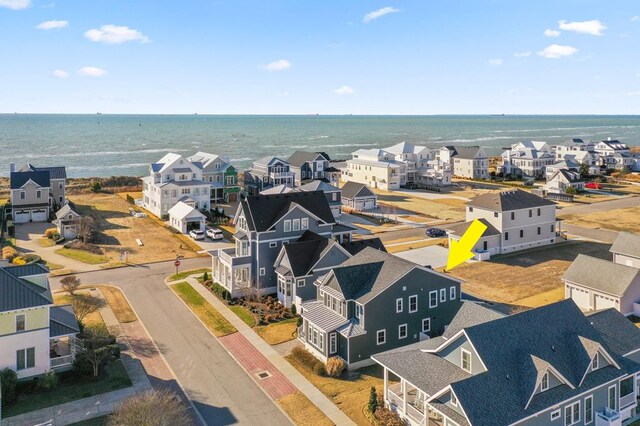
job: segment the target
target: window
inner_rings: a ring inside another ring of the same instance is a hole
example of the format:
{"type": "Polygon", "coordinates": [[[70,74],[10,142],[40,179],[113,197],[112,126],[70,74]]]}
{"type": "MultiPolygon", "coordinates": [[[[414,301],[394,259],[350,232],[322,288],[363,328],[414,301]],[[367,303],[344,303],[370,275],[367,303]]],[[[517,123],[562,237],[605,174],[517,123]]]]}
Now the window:
{"type": "Polygon", "coordinates": [[[303,279],[298,279],[296,282],[297,287],[304,287],[305,285],[305,280],[303,279]]]}
{"type": "Polygon", "coordinates": [[[541,227],[537,227],[537,234],[540,235],[541,233],[541,227]]]}
{"type": "Polygon", "coordinates": [[[524,230],[520,230],[520,238],[523,238],[524,236],[524,230]]]}
{"type": "Polygon", "coordinates": [[[473,212],[473,207],[469,207],[468,210],[469,212],[473,212]]]}
{"type": "Polygon", "coordinates": [[[63,188],[63,183],[61,182],[60,181],[58,185],[60,190],[61,189],[63,188]]]}
{"type": "Polygon", "coordinates": [[[498,218],[497,217],[499,216],[498,212],[494,212],[494,217],[498,218]]]}
{"type": "Polygon", "coordinates": [[[301,229],[303,230],[307,230],[308,228],[308,218],[304,218],[302,219],[301,220],[301,229]]]}
{"type": "Polygon", "coordinates": [[[41,190],[37,190],[36,193],[36,198],[41,198],[42,195],[41,190]]]}
{"type": "Polygon", "coordinates": [[[337,352],[337,334],[334,332],[332,332],[329,337],[329,350],[330,354],[333,354],[337,352]]]}
{"type": "Polygon", "coordinates": [[[409,297],[409,313],[412,313],[417,311],[418,309],[418,297],[417,295],[413,295],[409,297]]]}
{"type": "Polygon", "coordinates": [[[515,220],[515,212],[511,212],[511,220],[515,220]]]}
{"type": "Polygon", "coordinates": [[[446,302],[446,295],[447,293],[446,288],[442,288],[441,290],[440,288],[440,302],[446,302]]]}
{"type": "Polygon", "coordinates": [[[377,333],[377,345],[381,345],[385,343],[386,341],[386,330],[382,329],[384,330],[378,330],[377,333]]]}
{"type": "Polygon", "coordinates": [[[35,348],[29,348],[25,349],[21,349],[16,352],[16,361],[17,371],[35,367],[35,348]]]}
{"type": "Polygon", "coordinates": [[[529,216],[530,218],[533,217],[533,211],[531,210],[529,210],[529,216]]]}
{"type": "Polygon", "coordinates": [[[234,183],[234,177],[232,176],[227,176],[226,179],[226,185],[233,185],[234,183]]]}
{"type": "Polygon", "coordinates": [[[550,230],[553,234],[554,230],[554,226],[553,223],[550,227],[550,230]]]}
{"type": "Polygon", "coordinates": [[[634,378],[635,377],[631,376],[620,381],[620,398],[622,398],[632,393],[633,393],[633,386],[634,378]]]}
{"type": "Polygon", "coordinates": [[[16,332],[25,331],[26,325],[26,318],[24,314],[18,314],[20,315],[16,315],[15,319],[16,321],[16,332]]]}
{"type": "Polygon", "coordinates": [[[270,248],[274,248],[277,247],[277,242],[270,242],[269,245],[270,248]]]}
{"type": "Polygon", "coordinates": [[[616,408],[616,386],[614,385],[608,388],[608,407],[613,410],[617,409],[616,408]]]}
{"type": "Polygon", "coordinates": [[[543,375],[541,383],[541,391],[545,391],[549,389],[549,373],[547,372],[543,375]]]}
{"type": "Polygon", "coordinates": [[[466,371],[470,373],[471,371],[471,354],[469,351],[462,349],[461,352],[461,368],[466,371]]]}
{"type": "Polygon", "coordinates": [[[260,268],[259,271],[259,275],[262,276],[266,275],[266,271],[265,268],[260,268]]]}
{"type": "Polygon", "coordinates": [[[399,313],[403,311],[403,300],[402,298],[398,298],[397,300],[396,298],[396,313],[399,313]]]}
{"type": "Polygon", "coordinates": [[[25,191],[20,191],[20,199],[25,199],[26,195],[25,191]]]}
{"type": "Polygon", "coordinates": [[[451,395],[451,400],[450,398],[451,403],[453,406],[457,406],[457,399],[455,395],[452,390],[451,395]]]}
{"type": "Polygon", "coordinates": [[[284,232],[290,232],[291,230],[291,220],[285,220],[284,223],[284,232]]]}
{"type": "Polygon", "coordinates": [[[557,420],[561,415],[561,410],[557,409],[559,410],[552,411],[550,417],[551,421],[557,420]]]}
{"type": "Polygon", "coordinates": [[[335,193],[332,193],[332,201],[337,201],[337,195],[339,194],[335,193]]]}
{"type": "Polygon", "coordinates": [[[578,423],[580,420],[580,403],[579,401],[565,407],[565,426],[569,426],[578,423]]]}
{"type": "Polygon", "coordinates": [[[451,286],[449,290],[450,296],[450,300],[455,300],[457,295],[457,288],[455,286],[451,286]]]}
{"type": "Polygon", "coordinates": [[[485,241],[483,241],[483,250],[486,251],[487,251],[488,247],[488,243],[485,239],[485,241]]]}
{"type": "Polygon", "coordinates": [[[598,354],[596,354],[593,359],[592,362],[592,370],[594,370],[598,369],[599,363],[598,354]]]}
{"type": "Polygon", "coordinates": [[[505,237],[505,241],[508,241],[509,237],[509,233],[507,232],[506,231],[504,235],[505,237]]]}
{"type": "Polygon", "coordinates": [[[537,216],[541,216],[541,209],[539,208],[537,208],[537,216]]]}
{"type": "Polygon", "coordinates": [[[399,339],[403,339],[407,337],[407,324],[400,324],[398,328],[398,337],[399,339]]]}
{"type": "Polygon", "coordinates": [[[584,424],[590,424],[593,420],[593,396],[590,396],[584,399],[584,424]]]}
{"type": "Polygon", "coordinates": [[[430,331],[430,325],[431,323],[430,318],[426,318],[422,319],[422,332],[425,333],[430,331]]]}
{"type": "Polygon", "coordinates": [[[438,303],[438,295],[437,291],[431,291],[429,294],[429,308],[432,308],[437,307],[438,303]]]}
{"type": "Polygon", "coordinates": [[[355,316],[359,323],[360,320],[361,321],[364,314],[364,307],[361,305],[356,303],[355,308],[355,316]]]}
{"type": "Polygon", "coordinates": [[[293,219],[292,222],[292,230],[295,231],[299,231],[300,229],[300,219],[293,219]]]}

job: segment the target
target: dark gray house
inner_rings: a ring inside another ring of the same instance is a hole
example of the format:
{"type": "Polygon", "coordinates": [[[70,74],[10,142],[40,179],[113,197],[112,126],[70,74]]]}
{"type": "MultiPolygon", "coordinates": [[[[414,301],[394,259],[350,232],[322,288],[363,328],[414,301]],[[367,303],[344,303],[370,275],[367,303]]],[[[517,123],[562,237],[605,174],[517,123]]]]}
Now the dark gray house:
{"type": "Polygon", "coordinates": [[[212,259],[212,274],[215,280],[230,291],[234,297],[242,295],[244,291],[257,291],[264,294],[275,293],[277,289],[277,280],[274,265],[283,245],[298,240],[307,230],[328,238],[335,238],[339,241],[350,240],[353,229],[345,227],[336,223],[324,193],[320,191],[313,192],[294,192],[283,194],[249,196],[240,202],[233,221],[236,227],[235,240],[235,247],[211,251],[212,259]]]}
{"type": "Polygon", "coordinates": [[[295,151],[288,159],[292,171],[295,175],[295,180],[297,187],[306,182],[318,179],[325,179],[333,185],[337,185],[340,174],[339,170],[330,165],[330,156],[324,152],[295,151]]]}
{"type": "Polygon", "coordinates": [[[342,188],[342,199],[343,205],[359,211],[373,209],[377,208],[377,195],[364,184],[350,181],[347,181],[342,188]]]}
{"type": "Polygon", "coordinates": [[[322,191],[326,197],[333,214],[336,218],[341,215],[342,199],[342,193],[341,189],[322,180],[315,180],[300,186],[299,189],[303,191],[322,191]]]}
{"type": "Polygon", "coordinates": [[[342,358],[349,369],[353,369],[372,364],[371,355],[410,344],[442,333],[460,307],[460,281],[373,248],[365,248],[317,281],[317,298],[302,304],[303,323],[298,332],[298,338],[313,355],[323,361],[335,356],[342,358]]]}
{"type": "Polygon", "coordinates": [[[254,161],[250,169],[244,171],[244,189],[247,195],[258,195],[262,191],[269,188],[280,185],[284,185],[288,187],[295,187],[295,176],[290,168],[290,164],[285,160],[275,157],[268,156],[254,161]]]}
{"type": "Polygon", "coordinates": [[[572,300],[567,300],[517,314],[503,317],[483,307],[466,302],[441,337],[416,343],[398,350],[375,354],[373,360],[384,367],[384,403],[395,411],[411,426],[431,424],[466,426],[521,425],[588,425],[601,426],[627,425],[637,418],[637,378],[640,371],[640,330],[616,310],[611,309],[585,316],[572,300]]]}

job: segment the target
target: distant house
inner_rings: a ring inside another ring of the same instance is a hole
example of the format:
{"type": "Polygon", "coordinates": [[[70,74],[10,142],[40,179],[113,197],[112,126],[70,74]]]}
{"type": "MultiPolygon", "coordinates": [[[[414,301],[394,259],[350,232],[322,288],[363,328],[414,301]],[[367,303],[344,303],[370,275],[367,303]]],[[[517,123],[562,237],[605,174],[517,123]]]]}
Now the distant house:
{"type": "Polygon", "coordinates": [[[358,211],[376,209],[377,207],[377,195],[364,184],[350,181],[347,181],[342,188],[342,204],[358,211]]]}
{"type": "Polygon", "coordinates": [[[584,140],[577,138],[573,138],[573,139],[566,141],[555,146],[553,148],[557,160],[560,161],[566,158],[566,156],[571,155],[575,156],[581,153],[591,153],[597,155],[595,151],[595,144],[591,142],[585,142],[584,140]]]}
{"type": "Polygon", "coordinates": [[[489,164],[489,160],[483,149],[478,146],[470,146],[466,147],[456,146],[445,146],[439,149],[438,157],[439,161],[450,164],[454,176],[478,179],[485,179],[489,178],[489,174],[488,170],[489,164]]]}
{"type": "Polygon", "coordinates": [[[54,305],[48,279],[49,269],[39,264],[31,264],[20,266],[5,266],[0,263],[0,369],[9,368],[17,372],[19,380],[39,376],[51,370],[56,371],[68,370],[72,367],[76,349],[75,339],[80,330],[72,309],[70,305],[58,306],[54,305]]]}
{"type": "Polygon", "coordinates": [[[67,175],[65,166],[45,167],[37,167],[29,163],[28,163],[21,168],[20,172],[27,172],[31,171],[38,172],[49,172],[50,182],[50,206],[55,210],[67,203],[66,198],[66,183],[67,175]]]}
{"type": "Polygon", "coordinates": [[[202,165],[202,180],[208,183],[210,186],[211,203],[232,202],[237,202],[240,191],[240,187],[236,168],[232,166],[228,159],[217,155],[204,152],[198,152],[187,159],[191,162],[202,165]]]}
{"type": "Polygon", "coordinates": [[[326,179],[332,185],[337,186],[339,179],[340,171],[331,165],[329,155],[323,152],[295,151],[287,160],[290,165],[291,172],[295,174],[295,185],[299,186],[308,181],[319,179],[326,179]]]}
{"type": "Polygon", "coordinates": [[[206,217],[199,210],[195,208],[195,201],[189,199],[176,203],[168,212],[170,226],[182,233],[187,234],[193,230],[197,230],[204,231],[206,222],[206,217]]]}
{"type": "Polygon", "coordinates": [[[65,191],[66,171],[65,167],[35,167],[29,163],[16,172],[12,162],[10,170],[10,197],[13,213],[13,219],[15,223],[37,222],[43,222],[48,220],[52,212],[66,204],[66,195],[65,191]]]}
{"type": "Polygon", "coordinates": [[[284,194],[294,192],[307,192],[322,191],[325,195],[329,204],[334,217],[338,218],[341,214],[342,200],[341,189],[326,182],[323,180],[314,180],[302,185],[298,187],[290,187],[283,184],[266,189],[260,192],[260,195],[265,195],[284,194]]]}
{"type": "Polygon", "coordinates": [[[586,181],[581,177],[579,172],[562,169],[559,169],[547,179],[546,185],[543,187],[550,193],[557,193],[562,194],[567,193],[568,188],[573,188],[577,191],[584,191],[586,181]]]}
{"type": "Polygon", "coordinates": [[[513,145],[501,155],[501,164],[498,171],[508,174],[517,175],[528,178],[542,178],[545,174],[545,168],[550,165],[554,164],[556,160],[547,143],[540,141],[523,141],[513,145]]]}
{"type": "Polygon", "coordinates": [[[407,184],[401,180],[402,175],[406,177],[406,164],[402,162],[395,160],[395,155],[381,149],[361,149],[352,153],[352,159],[346,160],[346,168],[343,169],[342,180],[360,183],[372,188],[377,188],[385,190],[392,190],[399,189],[401,185],[407,184]]]}
{"type": "Polygon", "coordinates": [[[258,195],[263,191],[272,187],[283,185],[287,187],[295,187],[295,174],[291,170],[290,165],[287,161],[277,157],[267,156],[253,162],[252,167],[244,172],[244,190],[249,195],[258,195]]]}
{"type": "Polygon", "coordinates": [[[337,356],[343,359],[349,370],[372,364],[371,355],[410,344],[442,333],[460,307],[460,281],[448,276],[372,248],[366,248],[340,265],[333,268],[316,282],[317,292],[316,299],[302,303],[303,324],[298,331],[298,338],[313,355],[324,362],[331,357],[337,356]]]}
{"type": "Polygon", "coordinates": [[[521,190],[510,190],[501,192],[479,195],[467,203],[466,212],[466,223],[450,226],[448,230],[449,240],[459,240],[474,220],[478,219],[487,226],[487,230],[472,249],[478,259],[485,259],[495,254],[502,254],[534,247],[555,243],[557,230],[556,221],[556,206],[553,202],[521,190]]]}
{"type": "Polygon", "coordinates": [[[501,425],[627,425],[636,419],[637,395],[636,377],[640,370],[637,360],[640,349],[640,330],[620,314],[610,309],[586,317],[570,299],[509,316],[501,316],[481,307],[464,304],[443,335],[395,350],[373,355],[373,359],[383,367],[384,388],[382,394],[385,404],[411,426],[430,425],[488,426],[501,425]]]}
{"type": "Polygon", "coordinates": [[[581,308],[587,310],[598,310],[610,308],[614,308],[625,315],[636,314],[640,313],[640,308],[635,308],[635,304],[640,302],[640,236],[622,231],[616,239],[610,250],[613,254],[613,262],[581,254],[573,262],[562,277],[565,284],[565,298],[571,298],[581,308]]]}
{"type": "Polygon", "coordinates": [[[610,139],[597,142],[594,147],[594,151],[599,155],[599,162],[601,167],[608,169],[625,170],[629,170],[633,168],[635,164],[635,161],[630,149],[627,145],[617,140],[612,140],[610,139]]]}
{"type": "Polygon", "coordinates": [[[67,204],[56,212],[56,219],[52,222],[56,227],[60,235],[66,239],[75,239],[78,235],[80,226],[79,222],[81,215],[72,208],[70,204],[67,204]]]}

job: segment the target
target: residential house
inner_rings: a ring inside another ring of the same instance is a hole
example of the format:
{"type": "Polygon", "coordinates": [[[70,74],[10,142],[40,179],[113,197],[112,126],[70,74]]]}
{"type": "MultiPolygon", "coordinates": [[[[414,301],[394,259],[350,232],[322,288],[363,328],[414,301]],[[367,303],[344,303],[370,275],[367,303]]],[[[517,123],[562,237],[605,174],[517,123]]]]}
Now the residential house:
{"type": "Polygon", "coordinates": [[[307,192],[322,191],[326,197],[334,217],[338,218],[341,214],[342,200],[340,188],[334,186],[328,183],[323,179],[319,180],[314,180],[302,185],[298,187],[289,187],[285,185],[280,185],[266,189],[260,192],[260,195],[284,194],[294,192],[307,192]]]}
{"type": "Polygon", "coordinates": [[[180,201],[192,200],[194,207],[199,210],[209,211],[211,206],[210,193],[210,185],[203,180],[202,165],[199,161],[191,161],[178,154],[168,153],[157,162],[150,165],[148,176],[142,178],[143,186],[143,207],[159,218],[168,214],[169,210],[180,201]]]}
{"type": "Polygon", "coordinates": [[[516,175],[528,178],[542,178],[545,174],[546,167],[555,163],[555,158],[549,146],[546,142],[538,141],[523,141],[513,145],[501,155],[501,164],[497,170],[506,174],[516,175]]]}
{"type": "Polygon", "coordinates": [[[206,223],[206,217],[199,210],[195,208],[195,201],[189,198],[174,205],[168,212],[170,226],[182,233],[187,235],[191,230],[204,231],[206,223]]]}
{"type": "Polygon", "coordinates": [[[284,194],[249,196],[242,200],[234,217],[234,224],[236,228],[234,248],[216,250],[212,251],[212,275],[215,280],[231,292],[234,298],[246,292],[258,292],[266,294],[277,292],[277,278],[274,265],[283,245],[298,240],[307,230],[328,238],[335,238],[340,242],[351,239],[353,229],[336,223],[325,194],[319,190],[314,192],[292,192],[284,194]]]}
{"type": "Polygon", "coordinates": [[[67,203],[66,198],[66,178],[67,180],[66,169],[64,166],[49,167],[37,167],[29,163],[21,168],[20,172],[28,172],[32,171],[37,172],[49,172],[50,182],[50,192],[49,196],[50,202],[50,206],[54,212],[55,211],[67,203]]]}
{"type": "Polygon", "coordinates": [[[555,152],[556,159],[559,161],[563,160],[568,155],[577,155],[580,153],[595,153],[595,144],[591,142],[586,142],[582,139],[576,138],[572,139],[564,142],[553,147],[553,151],[555,152]]]}
{"type": "Polygon", "coordinates": [[[599,155],[599,163],[601,167],[608,169],[625,170],[629,170],[634,167],[635,161],[630,149],[627,145],[617,140],[613,140],[609,139],[597,142],[594,147],[594,151],[599,155]]]}
{"type": "Polygon", "coordinates": [[[559,169],[554,174],[547,178],[546,185],[543,187],[550,193],[566,194],[569,188],[573,188],[577,191],[584,191],[586,180],[581,177],[579,172],[563,169],[559,169]]]}
{"type": "Polygon", "coordinates": [[[477,259],[484,260],[495,254],[502,254],[554,243],[556,239],[557,226],[556,213],[556,204],[550,201],[521,190],[511,190],[495,193],[489,193],[477,196],[466,204],[466,223],[452,226],[448,228],[449,246],[451,246],[451,240],[459,240],[474,220],[478,219],[487,226],[487,230],[472,249],[477,259]]]}
{"type": "Polygon", "coordinates": [[[401,347],[442,333],[460,307],[460,281],[446,275],[372,248],[366,248],[337,267],[332,268],[325,276],[316,281],[317,298],[303,303],[301,311],[303,323],[298,332],[298,338],[313,355],[324,362],[335,356],[342,358],[349,370],[372,364],[371,356],[377,353],[401,347]]]}
{"type": "Polygon", "coordinates": [[[509,316],[500,317],[484,308],[463,306],[442,337],[419,342],[401,349],[373,355],[373,360],[382,366],[384,383],[383,398],[387,406],[398,413],[411,426],[439,424],[447,426],[542,425],[626,425],[636,418],[637,378],[640,366],[635,359],[640,348],[640,330],[617,312],[609,310],[586,317],[570,299],[509,316]]]}
{"type": "Polygon", "coordinates": [[[56,219],[52,222],[56,227],[60,236],[66,239],[76,239],[81,228],[79,222],[82,216],[71,207],[71,204],[67,204],[56,212],[56,219]]]}
{"type": "Polygon", "coordinates": [[[10,195],[13,219],[15,223],[37,222],[44,222],[48,220],[51,210],[51,200],[50,195],[51,191],[50,174],[48,171],[10,172],[10,195]]]}
{"type": "Polygon", "coordinates": [[[18,378],[23,379],[41,375],[51,370],[59,371],[71,368],[75,353],[75,339],[80,330],[70,305],[54,306],[48,279],[48,269],[39,264],[31,264],[20,266],[11,266],[0,264],[0,369],[9,368],[17,372],[18,378]]]}
{"type": "Polygon", "coordinates": [[[476,179],[485,179],[489,178],[489,174],[488,170],[489,164],[489,160],[483,149],[478,146],[461,147],[459,146],[445,146],[439,149],[438,160],[443,163],[448,163],[451,167],[454,176],[476,179]]]}
{"type": "Polygon", "coordinates": [[[394,160],[405,165],[405,167],[400,169],[400,185],[404,186],[408,184],[419,183],[434,185],[445,185],[449,183],[451,176],[450,172],[444,176],[439,171],[430,160],[434,160],[432,151],[424,146],[419,146],[406,142],[402,142],[397,144],[383,149],[386,152],[392,155],[394,160]]]}
{"type": "Polygon", "coordinates": [[[610,250],[613,254],[613,262],[591,256],[580,254],[569,267],[562,278],[565,284],[565,297],[573,299],[578,306],[585,310],[598,310],[610,308],[614,308],[625,315],[640,314],[640,305],[636,306],[640,301],[640,235],[625,232],[620,232],[610,250]]]}
{"type": "Polygon", "coordinates": [[[253,162],[253,166],[244,172],[244,182],[245,190],[248,195],[258,195],[264,190],[275,186],[282,185],[289,187],[295,187],[295,175],[290,168],[290,164],[286,161],[276,157],[267,156],[253,162]]]}
{"type": "Polygon", "coordinates": [[[329,155],[323,152],[295,151],[287,160],[290,165],[290,170],[295,176],[295,185],[299,186],[308,181],[319,179],[325,179],[332,185],[337,186],[340,178],[340,171],[331,164],[329,155]]]}
{"type": "Polygon", "coordinates": [[[377,207],[377,195],[364,184],[351,181],[347,181],[342,187],[342,201],[343,205],[358,211],[376,209],[377,207]]]}
{"type": "Polygon", "coordinates": [[[407,182],[400,179],[404,176],[406,180],[406,164],[396,160],[394,155],[382,149],[361,149],[352,153],[352,159],[346,161],[347,165],[343,171],[342,180],[356,182],[364,184],[372,188],[377,188],[385,190],[390,190],[399,189],[401,185],[405,185],[407,182]]]}
{"type": "Polygon", "coordinates": [[[575,172],[579,172],[581,164],[575,161],[571,156],[567,156],[565,160],[557,162],[553,164],[546,167],[546,176],[545,176],[547,180],[553,176],[557,171],[562,170],[566,170],[575,172]]]}
{"type": "Polygon", "coordinates": [[[211,204],[227,202],[237,202],[240,188],[237,169],[231,164],[228,158],[204,152],[198,152],[187,159],[191,162],[202,165],[202,180],[210,184],[211,204]]]}

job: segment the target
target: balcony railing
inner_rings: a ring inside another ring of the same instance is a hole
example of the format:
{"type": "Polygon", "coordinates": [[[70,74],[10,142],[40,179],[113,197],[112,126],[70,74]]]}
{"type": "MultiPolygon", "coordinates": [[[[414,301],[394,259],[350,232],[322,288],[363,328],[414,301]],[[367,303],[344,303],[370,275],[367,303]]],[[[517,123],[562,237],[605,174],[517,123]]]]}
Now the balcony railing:
{"type": "Polygon", "coordinates": [[[239,265],[246,264],[251,262],[251,255],[243,256],[236,256],[236,248],[229,248],[227,249],[222,249],[218,251],[220,261],[227,265],[239,265]]]}
{"type": "Polygon", "coordinates": [[[270,177],[275,179],[276,178],[293,177],[293,173],[291,172],[271,172],[270,175],[270,177]]]}
{"type": "Polygon", "coordinates": [[[623,410],[635,404],[637,404],[637,399],[636,394],[632,392],[632,393],[629,394],[621,397],[620,399],[620,403],[619,405],[621,410],[623,410]]]}
{"type": "Polygon", "coordinates": [[[74,355],[65,355],[67,356],[63,356],[52,358],[50,360],[50,366],[52,369],[67,366],[72,364],[74,359],[74,355]]]}

